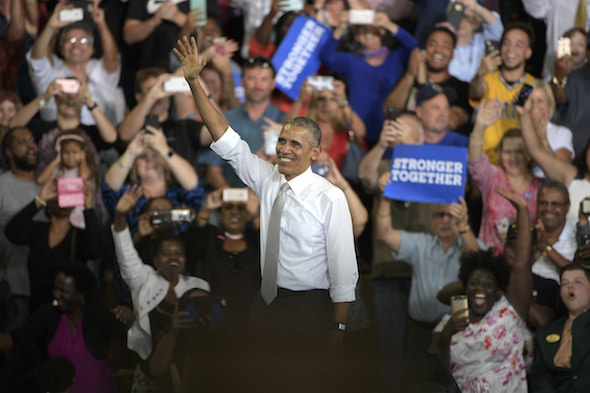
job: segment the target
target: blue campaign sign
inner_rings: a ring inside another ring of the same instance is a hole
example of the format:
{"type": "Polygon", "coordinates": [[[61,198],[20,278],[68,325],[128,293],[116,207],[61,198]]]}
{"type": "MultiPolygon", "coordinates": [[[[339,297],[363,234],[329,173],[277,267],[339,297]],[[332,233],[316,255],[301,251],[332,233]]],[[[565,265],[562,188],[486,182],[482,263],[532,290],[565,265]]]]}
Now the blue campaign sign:
{"type": "Polygon", "coordinates": [[[319,52],[331,31],[313,18],[308,18],[300,14],[294,21],[285,37],[276,51],[271,61],[277,72],[275,80],[276,87],[292,99],[296,100],[299,94],[300,87],[307,77],[315,74],[320,67],[321,63],[319,59],[319,52]]]}
{"type": "Polygon", "coordinates": [[[390,171],[391,183],[386,186],[384,195],[389,198],[397,200],[431,203],[451,203],[458,202],[460,196],[464,196],[466,172],[467,148],[435,145],[397,145],[394,149],[390,171]]]}

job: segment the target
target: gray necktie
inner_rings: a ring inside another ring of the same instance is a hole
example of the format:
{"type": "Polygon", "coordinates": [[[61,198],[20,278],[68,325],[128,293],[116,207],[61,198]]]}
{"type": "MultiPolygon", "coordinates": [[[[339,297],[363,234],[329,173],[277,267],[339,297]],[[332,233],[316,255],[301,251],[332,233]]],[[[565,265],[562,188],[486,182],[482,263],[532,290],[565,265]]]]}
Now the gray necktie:
{"type": "Polygon", "coordinates": [[[268,228],[267,237],[265,257],[265,263],[262,278],[261,295],[268,306],[274,300],[277,295],[277,271],[279,255],[280,233],[280,225],[281,217],[286,195],[286,191],[289,186],[285,181],[281,186],[277,197],[274,202],[271,212],[268,228]]]}

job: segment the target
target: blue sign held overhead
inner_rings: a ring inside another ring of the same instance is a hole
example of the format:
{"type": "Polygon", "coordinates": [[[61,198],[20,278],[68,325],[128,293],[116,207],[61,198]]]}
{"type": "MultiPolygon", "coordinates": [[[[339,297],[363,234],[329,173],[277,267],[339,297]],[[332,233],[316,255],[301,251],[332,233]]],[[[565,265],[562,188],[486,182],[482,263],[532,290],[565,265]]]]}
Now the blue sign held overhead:
{"type": "Polygon", "coordinates": [[[389,198],[397,200],[430,203],[456,203],[465,191],[467,148],[435,145],[397,145],[394,150],[390,169],[391,183],[386,186],[384,195],[389,198]]]}
{"type": "Polygon", "coordinates": [[[300,14],[293,22],[287,34],[276,51],[272,59],[272,63],[277,71],[275,81],[276,87],[292,99],[296,100],[299,94],[300,87],[307,77],[313,75],[319,70],[321,63],[319,59],[319,53],[329,34],[331,34],[330,30],[313,18],[308,18],[300,14]]]}

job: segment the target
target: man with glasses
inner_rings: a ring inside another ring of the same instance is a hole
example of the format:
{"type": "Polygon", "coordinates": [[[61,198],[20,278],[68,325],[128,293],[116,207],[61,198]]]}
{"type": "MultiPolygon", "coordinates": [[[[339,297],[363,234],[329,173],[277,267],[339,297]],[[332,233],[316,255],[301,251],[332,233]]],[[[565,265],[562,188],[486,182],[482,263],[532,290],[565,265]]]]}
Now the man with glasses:
{"type": "MultiPolygon", "coordinates": [[[[437,369],[437,364],[427,354],[427,349],[431,339],[432,330],[444,314],[450,313],[450,307],[437,301],[437,292],[446,285],[457,280],[461,255],[465,252],[476,251],[485,247],[475,236],[469,227],[467,205],[461,197],[460,204],[440,204],[435,207],[432,217],[434,234],[404,231],[393,228],[392,223],[396,221],[396,217],[392,217],[391,201],[382,194],[376,217],[376,238],[390,248],[395,259],[406,261],[412,268],[411,288],[409,298],[409,315],[406,336],[404,362],[405,366],[402,376],[402,384],[406,389],[412,387],[418,381],[428,381],[436,378],[432,371],[437,369]]],[[[379,182],[382,193],[386,184],[390,182],[388,171],[380,178],[379,182]]]]}
{"type": "MultiPolygon", "coordinates": [[[[264,150],[265,140],[264,130],[273,129],[278,133],[278,126],[282,124],[286,115],[271,103],[270,97],[275,87],[275,79],[276,72],[269,60],[261,57],[250,58],[243,66],[242,83],[246,99],[245,103],[238,107],[225,112],[224,114],[231,127],[235,129],[248,144],[252,152],[257,154],[261,157],[271,161],[277,157],[273,155],[266,155],[264,150]]],[[[213,189],[229,187],[245,187],[231,167],[212,151],[208,151],[200,157],[199,163],[208,165],[206,180],[213,189]]]]}
{"type": "Polygon", "coordinates": [[[544,325],[554,319],[559,293],[559,270],[569,264],[573,259],[577,247],[576,240],[576,229],[565,220],[570,207],[569,191],[561,182],[547,180],[539,187],[537,195],[537,217],[540,223],[537,229],[537,246],[533,254],[535,261],[532,268],[533,274],[534,302],[529,312],[529,323],[537,327],[544,325]]]}
{"type": "MultiPolygon", "coordinates": [[[[43,94],[54,79],[61,77],[72,77],[83,83],[87,82],[93,97],[96,103],[111,122],[116,125],[123,119],[125,108],[125,103],[122,91],[118,87],[121,68],[120,56],[114,39],[106,23],[103,10],[96,5],[89,11],[96,28],[99,32],[103,55],[102,59],[91,59],[94,52],[94,38],[91,27],[85,22],[75,23],[61,20],[60,13],[71,9],[64,3],[58,2],[45,27],[26,56],[32,81],[38,95],[43,94]],[[51,44],[53,39],[57,39],[59,51],[61,58],[52,53],[51,44]]],[[[57,117],[57,107],[54,101],[46,102],[40,98],[41,117],[45,121],[54,121],[57,117]]],[[[96,124],[89,108],[83,107],[81,117],[81,123],[88,125],[96,124]]]]}

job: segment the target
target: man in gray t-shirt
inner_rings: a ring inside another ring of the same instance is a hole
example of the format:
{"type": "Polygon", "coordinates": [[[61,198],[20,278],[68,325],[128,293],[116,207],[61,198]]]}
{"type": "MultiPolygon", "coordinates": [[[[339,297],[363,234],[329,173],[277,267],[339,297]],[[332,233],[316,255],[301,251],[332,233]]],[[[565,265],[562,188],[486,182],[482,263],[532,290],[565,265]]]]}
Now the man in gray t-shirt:
{"type": "Polygon", "coordinates": [[[30,288],[27,264],[28,247],[15,245],[7,240],[4,231],[7,222],[36,196],[42,187],[36,182],[35,169],[38,157],[38,148],[32,133],[25,127],[10,129],[5,135],[2,141],[2,145],[10,164],[10,170],[0,176],[0,277],[8,281],[13,295],[19,309],[17,319],[13,325],[18,326],[27,318],[28,298],[30,294],[30,288]]]}

